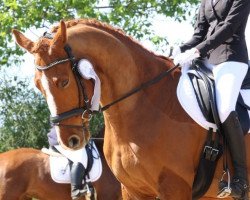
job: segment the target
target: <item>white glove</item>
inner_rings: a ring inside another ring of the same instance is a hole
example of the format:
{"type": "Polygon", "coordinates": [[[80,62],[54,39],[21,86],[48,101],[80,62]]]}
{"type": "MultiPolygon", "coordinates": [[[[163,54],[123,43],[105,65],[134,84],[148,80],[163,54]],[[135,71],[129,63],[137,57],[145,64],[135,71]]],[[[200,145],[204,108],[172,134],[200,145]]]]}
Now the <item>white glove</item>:
{"type": "Polygon", "coordinates": [[[183,53],[177,55],[174,59],[174,64],[177,65],[179,64],[181,67],[190,66],[193,60],[196,58],[200,57],[200,54],[198,50],[199,49],[193,48],[189,50],[188,50],[183,53]]]}
{"type": "Polygon", "coordinates": [[[172,53],[171,58],[175,58],[177,55],[181,54],[181,50],[179,46],[174,46],[173,49],[172,53]]]}

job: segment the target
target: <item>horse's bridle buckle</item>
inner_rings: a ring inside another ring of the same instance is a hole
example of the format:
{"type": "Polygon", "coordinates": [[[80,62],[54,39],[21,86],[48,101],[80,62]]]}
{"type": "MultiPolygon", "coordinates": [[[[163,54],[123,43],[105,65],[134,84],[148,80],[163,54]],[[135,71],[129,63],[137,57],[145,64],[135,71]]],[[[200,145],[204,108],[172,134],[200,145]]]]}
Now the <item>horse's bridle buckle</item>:
{"type": "Polygon", "coordinates": [[[90,121],[88,120],[91,120],[92,116],[92,114],[90,110],[85,110],[82,114],[82,118],[84,121],[86,120],[90,121]]]}
{"type": "Polygon", "coordinates": [[[219,153],[219,150],[211,147],[212,146],[207,146],[207,144],[204,148],[204,152],[203,150],[206,159],[209,160],[213,161],[216,160],[217,157],[219,153]]]}

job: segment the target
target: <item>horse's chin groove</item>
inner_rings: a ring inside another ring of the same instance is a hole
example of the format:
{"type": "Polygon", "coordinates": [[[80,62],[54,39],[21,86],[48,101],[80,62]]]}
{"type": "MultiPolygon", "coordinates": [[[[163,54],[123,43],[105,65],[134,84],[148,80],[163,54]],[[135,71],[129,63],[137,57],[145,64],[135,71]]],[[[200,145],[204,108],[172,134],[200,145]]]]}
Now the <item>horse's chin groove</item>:
{"type": "Polygon", "coordinates": [[[80,141],[80,137],[76,135],[72,135],[68,140],[68,146],[70,149],[74,149],[75,150],[81,148],[81,146],[82,146],[80,141]]]}

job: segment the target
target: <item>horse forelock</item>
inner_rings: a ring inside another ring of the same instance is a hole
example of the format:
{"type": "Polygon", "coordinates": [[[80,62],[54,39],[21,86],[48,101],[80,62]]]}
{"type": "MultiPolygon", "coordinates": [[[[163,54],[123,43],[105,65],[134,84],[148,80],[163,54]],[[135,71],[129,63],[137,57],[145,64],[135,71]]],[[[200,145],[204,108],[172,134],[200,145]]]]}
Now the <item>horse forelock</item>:
{"type": "Polygon", "coordinates": [[[59,48],[55,45],[53,44],[52,40],[47,38],[41,37],[35,44],[34,49],[33,47],[33,52],[35,55],[35,63],[38,65],[45,65],[50,63],[60,58],[62,58],[66,57],[66,53],[63,48],[59,48]],[[40,61],[38,60],[42,60],[46,63],[39,63],[40,61]]]}
{"type": "Polygon", "coordinates": [[[39,53],[48,52],[50,47],[50,43],[48,39],[44,38],[40,38],[35,44],[33,51],[35,53],[39,53]]]}

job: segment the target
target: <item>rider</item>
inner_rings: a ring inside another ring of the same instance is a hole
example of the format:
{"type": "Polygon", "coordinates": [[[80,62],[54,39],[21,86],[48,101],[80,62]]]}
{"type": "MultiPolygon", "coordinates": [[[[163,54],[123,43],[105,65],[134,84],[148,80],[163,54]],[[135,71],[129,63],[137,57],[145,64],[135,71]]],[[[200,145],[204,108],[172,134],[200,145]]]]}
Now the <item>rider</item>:
{"type": "MultiPolygon", "coordinates": [[[[85,169],[82,163],[79,162],[75,163],[69,160],[70,171],[71,183],[71,196],[73,200],[76,200],[80,198],[81,197],[85,196],[86,192],[86,189],[82,183],[82,182],[84,178],[84,173],[85,169]]],[[[53,127],[48,134],[47,134],[50,147],[51,148],[55,150],[56,149],[55,146],[58,145],[59,145],[55,128],[53,127]]]]}
{"type": "MultiPolygon", "coordinates": [[[[245,31],[250,9],[250,0],[201,0],[201,4],[197,18],[193,36],[190,40],[179,47],[175,47],[173,54],[175,64],[180,64],[181,67],[190,66],[192,60],[198,57],[206,58],[207,67],[210,68],[213,73],[215,81],[216,101],[220,118],[222,125],[222,129],[225,135],[227,143],[228,143],[234,169],[234,176],[231,185],[231,196],[238,199],[246,199],[248,187],[246,159],[246,152],[243,132],[235,109],[236,103],[242,82],[248,70],[248,53],[245,38],[245,31]]],[[[219,195],[225,193],[227,183],[222,181],[219,185],[219,195]]]]}

